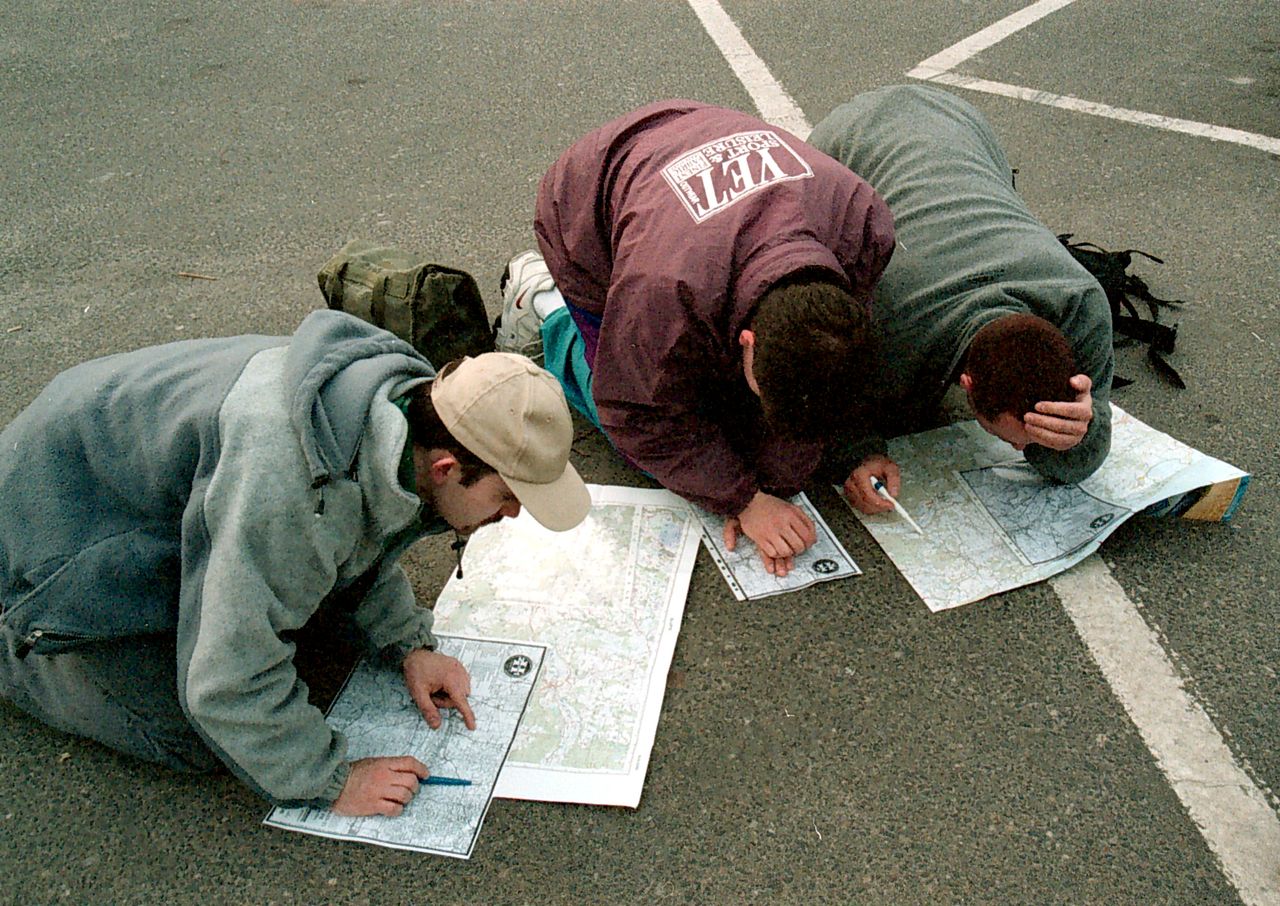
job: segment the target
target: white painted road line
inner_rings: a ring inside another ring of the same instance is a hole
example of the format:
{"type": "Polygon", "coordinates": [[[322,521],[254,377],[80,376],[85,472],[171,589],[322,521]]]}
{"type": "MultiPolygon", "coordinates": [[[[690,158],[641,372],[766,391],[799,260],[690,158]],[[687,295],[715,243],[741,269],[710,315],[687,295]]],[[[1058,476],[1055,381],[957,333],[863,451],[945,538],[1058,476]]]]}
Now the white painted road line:
{"type": "Polygon", "coordinates": [[[1248,146],[1273,154],[1280,155],[1280,139],[1240,130],[1133,110],[998,82],[947,73],[941,73],[930,77],[928,81],[1029,101],[1044,105],[1205,138],[1248,146]]]}
{"type": "Polygon", "coordinates": [[[1126,710],[1158,764],[1244,902],[1250,906],[1280,903],[1280,821],[1265,797],[1238,763],[1199,704],[1188,693],[1154,634],[1097,554],[1050,581],[1109,685],[1126,710]]]}
{"type": "Polygon", "coordinates": [[[744,38],[738,28],[716,0],[688,0],[689,4],[755,103],[763,120],[792,132],[803,140],[812,129],[803,112],[775,79],[768,68],[744,38]]]}
{"type": "Polygon", "coordinates": [[[978,32],[925,60],[907,73],[908,77],[1032,102],[1044,105],[1154,128],[1252,147],[1271,154],[1280,155],[1280,139],[1236,129],[1123,108],[1019,86],[952,73],[955,67],[1049,14],[1070,5],[1076,0],[1040,0],[978,32]]]}
{"type": "Polygon", "coordinates": [[[938,74],[946,72],[1011,35],[1055,11],[1071,4],[1076,0],[1042,0],[1014,13],[925,60],[909,73],[910,77],[927,80],[938,74]]]}

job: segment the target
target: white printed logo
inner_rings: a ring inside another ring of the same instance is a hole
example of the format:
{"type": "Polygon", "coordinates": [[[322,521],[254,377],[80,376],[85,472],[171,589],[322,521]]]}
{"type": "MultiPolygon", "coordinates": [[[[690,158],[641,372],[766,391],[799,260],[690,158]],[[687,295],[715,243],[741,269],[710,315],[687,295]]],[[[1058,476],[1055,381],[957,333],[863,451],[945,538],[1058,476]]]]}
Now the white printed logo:
{"type": "Polygon", "coordinates": [[[695,221],[700,223],[745,197],[777,183],[798,179],[812,178],[813,172],[807,162],[794,152],[781,137],[771,130],[756,130],[727,136],[707,143],[681,156],[663,169],[663,175],[695,221]]]}

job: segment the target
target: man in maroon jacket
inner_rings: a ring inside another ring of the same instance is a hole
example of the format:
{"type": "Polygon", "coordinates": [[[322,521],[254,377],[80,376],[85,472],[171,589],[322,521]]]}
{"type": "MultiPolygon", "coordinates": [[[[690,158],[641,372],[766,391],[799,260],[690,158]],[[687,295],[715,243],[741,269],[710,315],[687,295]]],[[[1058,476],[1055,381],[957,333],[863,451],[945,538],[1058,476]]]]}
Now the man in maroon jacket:
{"type": "Polygon", "coordinates": [[[543,177],[537,199],[535,231],[540,251],[515,256],[506,275],[497,347],[541,357],[562,382],[571,403],[599,426],[622,455],[675,493],[728,519],[725,540],[732,548],[741,531],[756,543],[769,572],[785,576],[795,556],[817,540],[813,523],[786,499],[799,491],[823,461],[824,448],[854,425],[872,365],[869,295],[895,248],[890,210],[870,186],[847,168],[783,130],[741,112],[680,99],[649,104],[599,128],[572,145],[543,177]]]}

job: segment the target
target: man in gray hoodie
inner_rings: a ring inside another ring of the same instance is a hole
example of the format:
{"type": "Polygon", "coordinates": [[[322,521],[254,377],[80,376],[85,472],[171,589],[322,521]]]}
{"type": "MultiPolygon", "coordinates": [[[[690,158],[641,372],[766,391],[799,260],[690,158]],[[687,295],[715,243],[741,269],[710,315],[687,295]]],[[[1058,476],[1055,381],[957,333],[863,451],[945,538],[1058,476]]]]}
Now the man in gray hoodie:
{"type": "MultiPolygon", "coordinates": [[[[1076,483],[1093,473],[1109,453],[1113,343],[1109,303],[1101,286],[1034,215],[1014,189],[1011,168],[989,124],[974,107],[953,94],[931,86],[911,84],[872,90],[835,109],[815,127],[808,141],[866,179],[884,199],[892,213],[899,247],[873,292],[872,311],[880,343],[880,366],[873,391],[880,399],[881,429],[886,436],[926,428],[951,384],[963,387],[982,427],[1018,449],[1038,472],[1054,481],[1076,483]]],[[[896,495],[900,476],[879,438],[871,438],[864,459],[843,486],[851,501],[866,513],[887,510],[892,505],[875,493],[870,480],[878,478],[896,495]]]]}
{"type": "Polygon", "coordinates": [[[521,356],[491,353],[436,371],[411,345],[339,311],[318,311],[306,318],[292,337],[247,336],[173,343],[94,360],[61,373],[0,435],[0,695],[52,726],[177,769],[208,770],[222,764],[275,805],[329,807],[345,815],[399,814],[429,770],[409,755],[347,761],[345,740],[310,701],[294,667],[294,634],[321,610],[347,610],[374,650],[401,662],[407,687],[431,727],[441,726],[440,707],[452,707],[474,729],[466,669],[435,649],[431,611],[419,606],[397,558],[418,538],[452,528],[462,534],[526,508],[546,527],[563,531],[585,518],[590,496],[568,459],[573,423],[556,379],[521,356]]]}

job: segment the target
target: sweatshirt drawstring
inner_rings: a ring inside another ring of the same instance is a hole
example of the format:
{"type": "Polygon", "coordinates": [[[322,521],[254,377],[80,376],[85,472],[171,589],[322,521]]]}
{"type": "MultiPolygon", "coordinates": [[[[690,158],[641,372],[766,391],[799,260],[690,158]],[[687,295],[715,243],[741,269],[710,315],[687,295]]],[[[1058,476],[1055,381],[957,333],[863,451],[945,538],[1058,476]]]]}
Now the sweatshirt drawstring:
{"type": "Polygon", "coordinates": [[[328,481],[328,476],[321,476],[314,479],[311,485],[312,490],[316,492],[316,500],[315,515],[318,517],[323,515],[325,511],[324,488],[328,481]]]}
{"type": "Polygon", "coordinates": [[[463,578],[462,559],[462,553],[468,541],[455,531],[455,541],[451,543],[450,547],[455,552],[457,559],[457,569],[456,576],[459,580],[463,578]]]}

